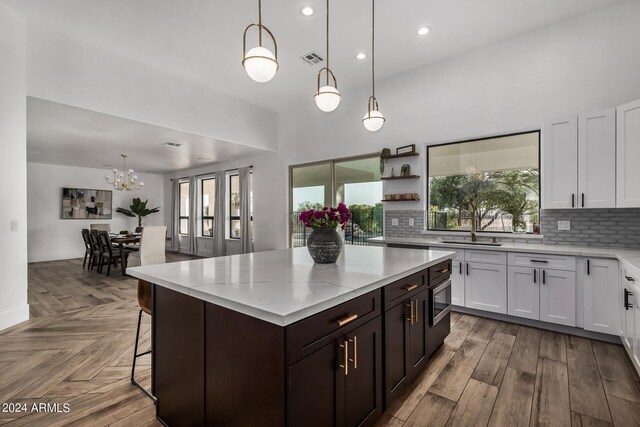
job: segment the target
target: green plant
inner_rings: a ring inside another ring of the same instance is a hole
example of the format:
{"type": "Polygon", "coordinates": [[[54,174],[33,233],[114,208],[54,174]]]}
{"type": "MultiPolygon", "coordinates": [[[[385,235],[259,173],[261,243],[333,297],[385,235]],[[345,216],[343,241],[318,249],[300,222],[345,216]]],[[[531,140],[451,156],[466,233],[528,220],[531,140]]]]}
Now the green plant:
{"type": "Polygon", "coordinates": [[[133,198],[132,203],[129,208],[131,209],[117,208],[116,211],[125,215],[129,217],[138,217],[138,227],[142,227],[142,222],[143,218],[151,214],[159,212],[159,207],[154,208],[150,209],[147,208],[148,199],[142,202],[140,198],[133,198]]]}
{"type": "Polygon", "coordinates": [[[380,173],[383,174],[385,169],[385,164],[388,160],[388,159],[391,154],[391,150],[388,148],[383,148],[380,155],[380,173]]]}

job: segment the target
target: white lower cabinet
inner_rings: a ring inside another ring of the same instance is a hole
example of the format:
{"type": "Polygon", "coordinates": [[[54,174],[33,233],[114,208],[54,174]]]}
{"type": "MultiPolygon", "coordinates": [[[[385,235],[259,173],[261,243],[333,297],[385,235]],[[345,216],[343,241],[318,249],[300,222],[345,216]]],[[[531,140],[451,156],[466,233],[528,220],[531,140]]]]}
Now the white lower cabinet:
{"type": "Polygon", "coordinates": [[[461,306],[465,306],[465,290],[464,261],[456,260],[452,261],[451,288],[451,299],[453,305],[461,306]]]}
{"type": "Polygon", "coordinates": [[[575,272],[570,271],[525,267],[515,267],[509,266],[508,283],[508,314],[514,316],[571,326],[576,326],[575,302],[576,298],[576,283],[575,272]]]}
{"type": "Polygon", "coordinates": [[[464,273],[465,307],[498,313],[507,314],[507,270],[506,265],[481,263],[475,262],[466,262],[464,268],[464,273]]]}
{"type": "Polygon", "coordinates": [[[539,284],[539,269],[528,267],[514,267],[508,266],[508,314],[514,316],[538,320],[540,315],[540,300],[539,295],[540,291],[539,284]]]}
{"type": "Polygon", "coordinates": [[[571,271],[541,269],[540,304],[540,320],[548,322],[570,326],[576,326],[576,303],[576,277],[575,272],[571,271]]]}
{"type": "Polygon", "coordinates": [[[583,291],[583,303],[584,329],[599,332],[616,335],[620,329],[620,288],[618,283],[619,277],[619,263],[615,260],[591,258],[583,260],[580,272],[583,291]]]}

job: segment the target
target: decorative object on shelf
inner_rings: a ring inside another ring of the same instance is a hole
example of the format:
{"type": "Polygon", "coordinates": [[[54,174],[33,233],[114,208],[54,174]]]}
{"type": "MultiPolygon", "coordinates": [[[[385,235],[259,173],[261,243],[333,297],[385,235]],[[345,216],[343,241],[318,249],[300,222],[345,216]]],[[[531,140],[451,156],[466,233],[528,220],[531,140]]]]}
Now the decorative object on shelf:
{"type": "Polygon", "coordinates": [[[82,189],[74,188],[63,188],[62,195],[61,219],[112,219],[112,191],[108,190],[82,189]]]}
{"type": "Polygon", "coordinates": [[[378,102],[375,96],[375,0],[372,0],[372,46],[371,53],[372,75],[372,95],[368,101],[368,110],[362,121],[365,128],[371,132],[375,132],[382,128],[386,119],[379,110],[378,102]]]}
{"type": "Polygon", "coordinates": [[[113,185],[114,189],[120,191],[126,190],[131,191],[142,188],[144,186],[144,182],[140,181],[138,184],[138,177],[135,173],[133,169],[126,169],[126,161],[127,155],[121,154],[122,159],[123,157],[123,171],[119,173],[119,171],[115,168],[112,170],[113,174],[113,179],[110,179],[110,175],[105,175],[105,178],[109,184],[113,185]]]}
{"type": "Polygon", "coordinates": [[[250,78],[255,81],[261,83],[270,81],[275,75],[279,68],[278,57],[278,50],[275,38],[269,29],[262,24],[261,0],[258,0],[258,15],[259,19],[257,24],[253,23],[247,26],[243,35],[243,57],[242,64],[250,78]],[[258,31],[258,46],[252,48],[247,52],[246,47],[247,31],[253,27],[257,27],[258,31]],[[266,32],[273,42],[275,55],[267,48],[263,46],[263,31],[266,32]]]}
{"type": "Polygon", "coordinates": [[[150,209],[147,208],[148,199],[142,202],[140,198],[133,198],[132,203],[130,206],[130,209],[118,208],[116,210],[117,212],[129,217],[137,217],[138,221],[138,228],[142,227],[143,218],[151,214],[159,212],[159,208],[158,207],[150,209]]]}
{"type": "Polygon", "coordinates": [[[396,150],[396,155],[403,154],[416,154],[415,145],[416,144],[405,145],[407,146],[398,147],[396,150]]]}
{"type": "Polygon", "coordinates": [[[333,73],[330,68],[329,43],[329,0],[326,0],[326,56],[327,66],[320,69],[317,76],[317,90],[314,99],[317,106],[321,111],[326,112],[334,111],[339,105],[341,100],[341,96],[337,88],[337,81],[333,73]],[[326,84],[321,87],[320,82],[323,70],[326,76],[326,84]],[[330,77],[334,81],[331,85],[330,77]]]}
{"type": "Polygon", "coordinates": [[[409,176],[410,174],[410,165],[408,164],[403,164],[401,167],[401,172],[400,176],[405,177],[409,176]]]}
{"type": "Polygon", "coordinates": [[[383,174],[385,169],[385,165],[388,160],[390,155],[391,155],[391,150],[388,148],[383,148],[380,155],[380,174],[383,174]]]}
{"type": "Polygon", "coordinates": [[[310,254],[315,263],[324,264],[335,263],[341,252],[343,244],[342,239],[337,230],[338,225],[343,231],[350,218],[350,211],[344,203],[339,203],[338,208],[330,207],[324,207],[318,210],[312,209],[301,212],[298,219],[303,222],[306,227],[312,228],[312,231],[307,240],[307,247],[310,254]]]}
{"type": "Polygon", "coordinates": [[[392,167],[390,176],[393,177],[395,177],[395,174],[394,167],[392,167]]]}

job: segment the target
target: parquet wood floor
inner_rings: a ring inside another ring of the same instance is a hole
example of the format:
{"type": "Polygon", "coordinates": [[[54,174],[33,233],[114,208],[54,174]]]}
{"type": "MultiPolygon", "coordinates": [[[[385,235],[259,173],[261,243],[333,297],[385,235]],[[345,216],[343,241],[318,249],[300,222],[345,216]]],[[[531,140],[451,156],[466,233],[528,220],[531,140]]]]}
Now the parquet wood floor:
{"type": "MultiPolygon", "coordinates": [[[[574,426],[593,425],[640,426],[640,380],[620,346],[453,312],[451,333],[412,387],[387,410],[379,426],[509,426],[545,425],[574,426]]],[[[137,314],[134,279],[120,276],[117,271],[111,278],[82,270],[81,261],[72,260],[29,264],[29,302],[32,308],[32,319],[0,333],[0,403],[27,404],[27,412],[0,412],[0,425],[57,426],[67,425],[158,426],[152,402],[129,382],[129,377],[137,314]],[[69,413],[31,412],[32,403],[69,404],[69,413]]],[[[139,359],[138,377],[149,387],[149,356],[139,359]]],[[[150,324],[148,316],[143,316],[141,349],[149,348],[150,324]]],[[[173,261],[191,258],[172,254],[167,259],[173,261]]]]}

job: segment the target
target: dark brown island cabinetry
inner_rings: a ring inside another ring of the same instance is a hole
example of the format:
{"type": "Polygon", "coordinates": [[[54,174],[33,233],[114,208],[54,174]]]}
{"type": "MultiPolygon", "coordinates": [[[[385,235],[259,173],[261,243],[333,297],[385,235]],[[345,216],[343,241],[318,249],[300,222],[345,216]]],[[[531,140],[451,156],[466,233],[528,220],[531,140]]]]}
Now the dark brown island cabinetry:
{"type": "Polygon", "coordinates": [[[334,426],[345,427],[374,425],[390,402],[414,379],[427,363],[430,348],[438,343],[429,344],[430,275],[427,269],[289,325],[281,326],[156,285],[154,289],[152,391],[158,399],[157,416],[164,424],[172,426],[206,425],[225,426],[334,426]]]}

